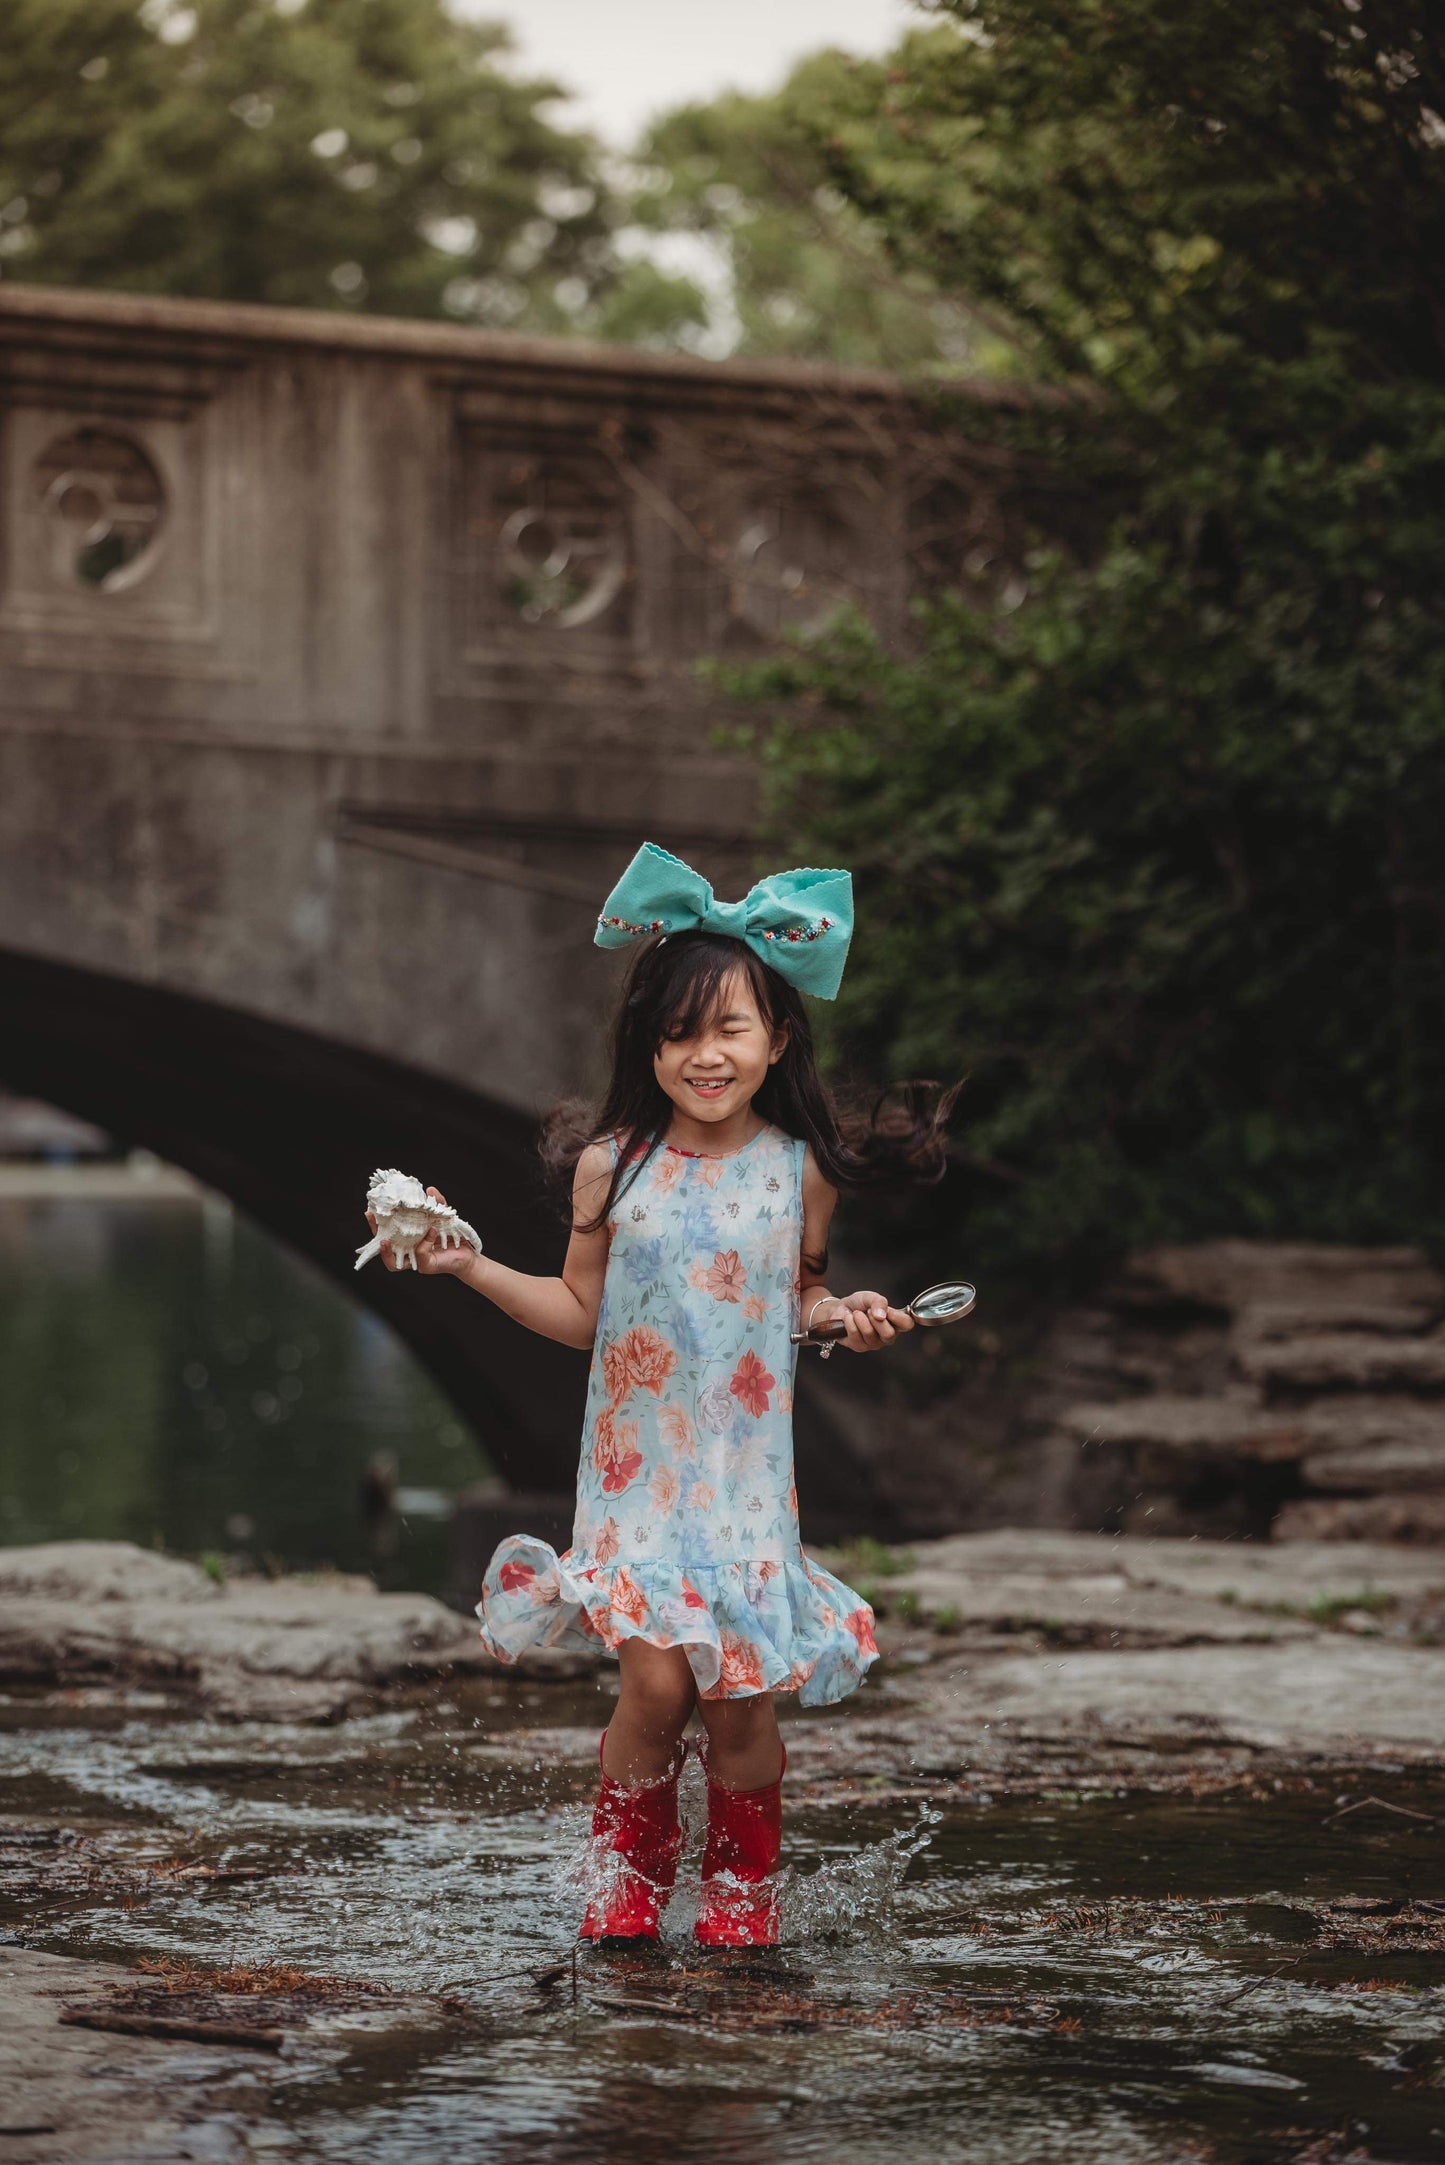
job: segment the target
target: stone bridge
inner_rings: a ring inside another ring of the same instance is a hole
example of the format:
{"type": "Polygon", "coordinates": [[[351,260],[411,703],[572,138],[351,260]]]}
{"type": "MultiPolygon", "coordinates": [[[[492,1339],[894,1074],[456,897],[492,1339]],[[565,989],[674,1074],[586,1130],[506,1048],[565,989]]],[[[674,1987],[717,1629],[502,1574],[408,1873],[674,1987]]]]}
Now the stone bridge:
{"type": "MultiPolygon", "coordinates": [[[[616,965],[589,946],[597,903],[639,840],[650,835],[690,856],[724,890],[746,883],[756,800],[747,761],[716,749],[718,706],[697,688],[698,656],[747,652],[849,600],[894,627],[929,553],[984,577],[1011,519],[1000,474],[921,424],[891,378],[789,366],[725,365],[374,319],[0,287],[0,1085],[48,1099],[190,1169],[384,1313],[450,1391],[507,1479],[524,1488],[565,1488],[573,1474],[584,1359],[534,1340],[460,1289],[349,1272],[370,1167],[397,1163],[439,1183],[483,1229],[490,1250],[526,1269],[556,1268],[564,1233],[536,1170],[535,1120],[549,1100],[597,1081],[597,1026],[616,965]]],[[[887,1490],[818,1414],[799,1434],[827,1515],[887,1521],[887,1490]]]]}

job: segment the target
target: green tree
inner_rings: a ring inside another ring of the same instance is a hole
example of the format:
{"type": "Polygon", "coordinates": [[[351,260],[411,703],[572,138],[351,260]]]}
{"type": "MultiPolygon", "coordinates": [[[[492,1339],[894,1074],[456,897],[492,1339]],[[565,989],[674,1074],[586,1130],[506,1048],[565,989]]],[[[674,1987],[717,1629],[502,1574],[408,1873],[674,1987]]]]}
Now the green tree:
{"type": "Polygon", "coordinates": [[[800,62],[777,93],[761,96],[734,93],[668,113],[649,130],[638,149],[629,204],[634,224],[651,236],[685,235],[704,248],[712,266],[698,329],[679,317],[670,335],[751,356],[808,358],[845,364],[942,373],[999,365],[998,342],[958,293],[943,291],[922,259],[903,266],[891,252],[881,231],[831,180],[828,142],[838,127],[856,119],[871,127],[888,93],[889,64],[827,50],[800,62]]]}
{"type": "MultiPolygon", "coordinates": [[[[492,326],[550,330],[597,327],[619,276],[611,235],[617,212],[592,141],[547,120],[558,86],[509,73],[505,29],[458,20],[437,0],[131,0],[3,0],[5,66],[0,71],[0,270],[21,279],[235,300],[448,315],[492,326]]],[[[649,327],[697,307],[690,288],[658,280],[627,298],[634,318],[649,327]]]]}
{"type": "Polygon", "coordinates": [[[1093,475],[1120,511],[1085,562],[1040,545],[1027,565],[1029,598],[1009,612],[954,593],[932,598],[906,651],[891,653],[856,623],[749,675],[743,688],[782,704],[767,739],[775,821],[806,860],[856,866],[862,930],[837,1018],[849,1055],[877,1073],[968,1073],[960,1153],[974,1236],[996,1270],[1088,1269],[1130,1242],[1190,1232],[1245,1231],[1445,1241],[1445,889],[1439,853],[1445,798],[1445,328],[1438,287],[1445,221],[1445,24],[1419,0],[1205,0],[1179,11],[1158,0],[947,0],[955,31],[905,46],[872,113],[842,112],[817,137],[832,183],[907,266],[1007,317],[1018,351],[1054,395],[1023,416],[967,410],[966,427],[1093,475]]]}

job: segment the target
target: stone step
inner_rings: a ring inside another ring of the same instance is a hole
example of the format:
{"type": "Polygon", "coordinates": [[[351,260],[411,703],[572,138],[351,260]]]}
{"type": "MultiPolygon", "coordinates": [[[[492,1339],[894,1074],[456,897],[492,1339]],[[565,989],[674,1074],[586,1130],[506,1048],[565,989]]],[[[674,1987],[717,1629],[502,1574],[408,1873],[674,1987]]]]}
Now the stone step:
{"type": "Polygon", "coordinates": [[[1334,1314],[1383,1309],[1415,1317],[1414,1323],[1389,1326],[1419,1329],[1445,1313],[1445,1279],[1416,1248],[1358,1248],[1319,1243],[1281,1243],[1226,1239],[1183,1246],[1162,1246],[1132,1257],[1110,1291],[1114,1305],[1143,1310],[1186,1304],[1236,1313],[1253,1304],[1280,1304],[1302,1309],[1317,1303],[1334,1314]]]}
{"type": "Polygon", "coordinates": [[[1441,1310],[1433,1300],[1380,1300],[1332,1295],[1311,1299],[1272,1299],[1245,1302],[1235,1313],[1232,1336],[1235,1347],[1357,1330],[1385,1336],[1419,1336],[1438,1320],[1441,1310]]]}
{"type": "Polygon", "coordinates": [[[1430,1545],[1445,1542],[1445,1493],[1395,1493],[1362,1497],[1322,1497],[1301,1499],[1286,1504],[1273,1522],[1272,1534],[1275,1541],[1411,1542],[1430,1545]]]}
{"type": "Polygon", "coordinates": [[[1309,1455],[1302,1463],[1302,1476],[1309,1487],[1320,1490],[1357,1493],[1445,1491],[1445,1437],[1438,1442],[1425,1440],[1362,1444],[1356,1448],[1309,1455]]]}
{"type": "Polygon", "coordinates": [[[1314,1450],[1328,1452],[1390,1446],[1421,1446],[1445,1451],[1445,1401],[1390,1393],[1352,1392],[1327,1396],[1287,1410],[1309,1437],[1314,1450]]]}
{"type": "Polygon", "coordinates": [[[1207,1463],[1298,1460],[1311,1448],[1314,1440],[1292,1411],[1268,1408],[1256,1393],[1243,1393],[1215,1396],[1189,1396],[1160,1393],[1111,1403],[1085,1404],[1068,1409],[1061,1417],[1061,1425],[1080,1442],[1129,1446],[1162,1459],[1181,1475],[1207,1463]]]}
{"type": "Polygon", "coordinates": [[[1445,1338],[1404,1338],[1363,1331],[1340,1331],[1240,1346],[1236,1363],[1247,1380],[1269,1391],[1404,1389],[1426,1392],[1445,1392],[1445,1338]]]}

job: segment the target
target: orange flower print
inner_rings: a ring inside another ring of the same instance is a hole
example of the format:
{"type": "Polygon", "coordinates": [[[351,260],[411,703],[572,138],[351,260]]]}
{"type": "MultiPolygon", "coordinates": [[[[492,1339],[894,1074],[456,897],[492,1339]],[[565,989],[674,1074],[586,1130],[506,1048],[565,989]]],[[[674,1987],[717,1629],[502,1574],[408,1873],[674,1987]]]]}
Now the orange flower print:
{"type": "Polygon", "coordinates": [[[610,1404],[614,1408],[620,1405],[629,1388],[626,1360],[619,1343],[609,1342],[602,1347],[601,1360],[604,1383],[610,1404]]]}
{"type": "Polygon", "coordinates": [[[672,1345],[657,1331],[648,1325],[637,1325],[617,1343],[616,1350],[624,1362],[630,1387],[644,1389],[660,1397],[663,1384],[678,1366],[677,1354],[672,1345]]]}
{"type": "Polygon", "coordinates": [[[619,1529],[613,1517],[609,1513],[597,1535],[593,1551],[599,1565],[608,1564],[616,1555],[619,1547],[619,1529]]]}
{"type": "Polygon", "coordinates": [[[617,1422],[609,1411],[603,1410],[594,1423],[596,1437],[592,1453],[593,1464],[600,1476],[603,1490],[610,1494],[620,1493],[636,1478],[643,1465],[642,1455],[637,1448],[638,1422],[617,1422]]]}
{"type": "Polygon", "coordinates": [[[792,1390],[786,1386],[780,1386],[777,1394],[776,1403],[777,1410],[781,1413],[791,1413],[793,1409],[794,1399],[792,1390]]]}
{"type": "Polygon", "coordinates": [[[810,1680],[816,1669],[816,1661],[797,1661],[792,1666],[789,1678],[790,1688],[799,1689],[810,1680]]]}
{"type": "Polygon", "coordinates": [[[769,1410],[769,1394],[776,1384],[776,1379],[766,1368],[755,1352],[748,1348],[741,1357],[729,1383],[729,1391],[753,1418],[759,1418],[769,1410]]]}
{"type": "Polygon", "coordinates": [[[716,1252],[711,1268],[705,1269],[704,1286],[718,1301],[734,1304],[739,1302],[747,1274],[737,1250],[716,1252]]]}
{"type": "Polygon", "coordinates": [[[710,1510],[716,1498],[715,1487],[699,1479],[693,1481],[687,1493],[686,1506],[689,1510],[703,1515],[710,1510]]]}
{"type": "Polygon", "coordinates": [[[658,1421],[660,1433],[670,1444],[675,1456],[682,1458],[692,1458],[696,1451],[696,1437],[690,1416],[683,1407],[669,1404],[659,1408],[658,1421]]]}
{"type": "Polygon", "coordinates": [[[618,1569],[613,1578],[610,1593],[610,1607],[614,1615],[620,1616],[637,1626],[646,1616],[648,1604],[645,1594],[625,1565],[618,1569]]]}
{"type": "Polygon", "coordinates": [[[504,1592],[515,1592],[530,1588],[536,1576],[535,1567],[510,1559],[501,1565],[498,1575],[500,1586],[504,1592]]]}
{"type": "Polygon", "coordinates": [[[707,1605],[704,1599],[688,1579],[684,1577],[682,1581],[682,1594],[685,1605],[690,1608],[697,1609],[704,1609],[707,1605]]]}
{"type": "Polygon", "coordinates": [[[690,1266],[687,1274],[689,1286],[699,1291],[709,1291],[708,1281],[709,1275],[708,1266],[699,1261],[690,1266]]]}
{"type": "Polygon", "coordinates": [[[671,1466],[663,1465],[656,1469],[649,1485],[650,1495],[657,1510],[664,1515],[670,1514],[676,1505],[680,1495],[681,1485],[677,1473],[671,1466]]]}
{"type": "Polygon", "coordinates": [[[649,1325],[638,1325],[627,1331],[621,1338],[604,1344],[601,1353],[603,1379],[611,1410],[616,1411],[632,1389],[640,1388],[660,1396],[663,1383],[677,1367],[677,1353],[667,1339],[649,1325]]]}
{"type": "Polygon", "coordinates": [[[765,1686],[760,1656],[749,1643],[730,1632],[724,1630],[721,1634],[721,1670],[717,1690],[718,1697],[762,1691],[765,1686]]]}
{"type": "Polygon", "coordinates": [[[767,1313],[767,1303],[758,1293],[751,1293],[742,1303],[743,1314],[749,1321],[761,1321],[767,1313]]]}
{"type": "Polygon", "coordinates": [[[693,1162],[698,1164],[699,1177],[708,1188],[716,1188],[722,1178],[727,1160],[723,1158],[701,1156],[693,1162]]]}
{"type": "Polygon", "coordinates": [[[686,1161],[674,1152],[664,1149],[655,1157],[652,1175],[652,1186],[663,1193],[671,1192],[681,1175],[686,1161]]]}
{"type": "Polygon", "coordinates": [[[873,1627],[872,1611],[865,1605],[861,1605],[845,1618],[845,1626],[857,1642],[860,1655],[876,1654],[877,1648],[873,1627]]]}

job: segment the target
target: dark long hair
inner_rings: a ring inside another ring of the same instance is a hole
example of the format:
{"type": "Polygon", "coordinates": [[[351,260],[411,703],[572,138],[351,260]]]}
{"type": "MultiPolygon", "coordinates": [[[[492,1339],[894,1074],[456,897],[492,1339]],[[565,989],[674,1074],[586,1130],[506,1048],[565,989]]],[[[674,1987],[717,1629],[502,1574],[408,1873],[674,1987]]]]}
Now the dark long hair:
{"type": "Polygon", "coordinates": [[[811,1146],[819,1169],[834,1187],[854,1189],[903,1182],[928,1185],[941,1179],[947,1162],[943,1126],[957,1092],[921,1083],[894,1085],[863,1110],[840,1106],[818,1072],[812,1032],[802,996],[740,940],[704,932],[690,932],[647,941],[629,964],[611,1034],[611,1076],[605,1095],[596,1108],[573,1101],[556,1108],[543,1133],[543,1160],[560,1181],[569,1180],[584,1149],[615,1135],[620,1145],[606,1195],[586,1230],[598,1229],[666,1134],[673,1105],[656,1080],[653,1060],[660,1044],[696,1036],[717,1011],[732,973],[742,971],[764,1022],[774,1035],[786,1029],[786,1045],[751,1102],[764,1119],[811,1146]]]}

